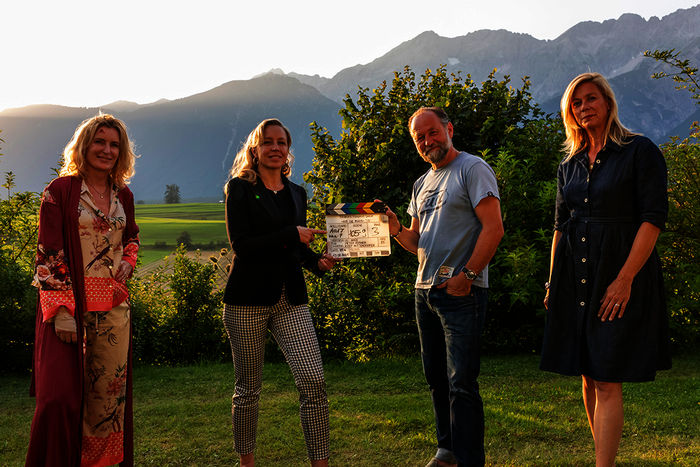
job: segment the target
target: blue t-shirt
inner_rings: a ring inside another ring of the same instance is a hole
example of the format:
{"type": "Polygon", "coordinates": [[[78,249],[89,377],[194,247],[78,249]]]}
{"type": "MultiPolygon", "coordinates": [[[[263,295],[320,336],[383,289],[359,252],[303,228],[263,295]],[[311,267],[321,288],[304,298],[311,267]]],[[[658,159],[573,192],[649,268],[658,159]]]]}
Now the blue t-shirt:
{"type": "MultiPolygon", "coordinates": [[[[465,152],[460,152],[452,162],[436,170],[430,169],[414,183],[412,196],[407,213],[418,220],[420,233],[417,252],[419,263],[415,288],[426,289],[440,283],[461,272],[471,255],[481,230],[481,223],[477,217],[474,209],[482,199],[488,196],[499,197],[495,173],[483,159],[465,152]]],[[[473,282],[476,286],[488,288],[488,267],[485,267],[473,282]]]]}

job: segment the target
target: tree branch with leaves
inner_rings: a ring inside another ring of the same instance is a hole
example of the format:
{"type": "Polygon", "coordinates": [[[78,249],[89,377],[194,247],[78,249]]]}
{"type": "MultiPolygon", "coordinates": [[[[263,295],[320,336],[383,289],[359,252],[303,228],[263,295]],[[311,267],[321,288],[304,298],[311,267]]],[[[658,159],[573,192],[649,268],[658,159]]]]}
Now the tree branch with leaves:
{"type": "Polygon", "coordinates": [[[652,58],[658,62],[664,63],[670,66],[674,71],[670,72],[662,71],[654,73],[650,76],[654,79],[670,78],[677,83],[675,87],[679,90],[687,90],[692,93],[692,97],[696,102],[696,104],[700,104],[700,82],[698,79],[698,68],[691,65],[690,60],[681,58],[680,53],[673,49],[668,50],[645,50],[643,54],[644,57],[652,58]]]}

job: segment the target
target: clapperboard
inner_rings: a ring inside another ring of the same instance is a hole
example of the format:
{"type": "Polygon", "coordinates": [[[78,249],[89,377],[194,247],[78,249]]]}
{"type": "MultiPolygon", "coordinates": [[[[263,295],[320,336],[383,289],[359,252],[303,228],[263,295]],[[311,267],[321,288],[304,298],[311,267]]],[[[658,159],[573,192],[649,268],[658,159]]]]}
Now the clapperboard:
{"type": "Polygon", "coordinates": [[[333,257],[340,258],[387,256],[391,254],[389,226],[385,203],[378,202],[369,202],[367,203],[350,203],[328,204],[326,208],[326,224],[328,251],[333,257]]]}

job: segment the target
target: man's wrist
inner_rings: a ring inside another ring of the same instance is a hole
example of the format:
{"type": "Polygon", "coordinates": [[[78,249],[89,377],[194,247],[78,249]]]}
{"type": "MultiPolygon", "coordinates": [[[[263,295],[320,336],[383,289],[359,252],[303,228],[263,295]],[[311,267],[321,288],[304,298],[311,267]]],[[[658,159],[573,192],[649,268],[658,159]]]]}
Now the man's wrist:
{"type": "Polygon", "coordinates": [[[394,238],[395,238],[402,233],[403,229],[403,225],[401,224],[400,223],[400,227],[397,233],[395,234],[391,234],[391,237],[394,238]]]}
{"type": "Polygon", "coordinates": [[[467,279],[467,280],[472,281],[473,281],[478,277],[478,273],[466,267],[462,267],[462,272],[467,279]]]}

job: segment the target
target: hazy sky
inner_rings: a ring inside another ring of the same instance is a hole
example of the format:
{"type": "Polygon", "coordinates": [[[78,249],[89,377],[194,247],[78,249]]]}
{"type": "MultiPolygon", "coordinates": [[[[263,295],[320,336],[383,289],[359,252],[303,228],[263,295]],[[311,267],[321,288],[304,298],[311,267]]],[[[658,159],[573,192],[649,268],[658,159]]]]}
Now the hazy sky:
{"type": "Polygon", "coordinates": [[[279,1],[275,0],[124,0],[117,2],[97,2],[93,0],[1,0],[0,5],[0,109],[42,103],[76,106],[95,106],[121,99],[144,103],[163,98],[173,99],[205,91],[230,80],[247,79],[274,68],[329,77],[346,67],[367,63],[426,30],[432,30],[443,36],[455,37],[480,29],[503,29],[530,34],[539,39],[553,39],[580,21],[615,19],[625,12],[637,13],[647,19],[652,16],[662,17],[678,9],[696,5],[699,0],[592,0],[577,3],[560,0],[483,0],[479,2],[468,0],[422,1],[410,0],[356,0],[352,1],[318,0],[279,1]]]}

